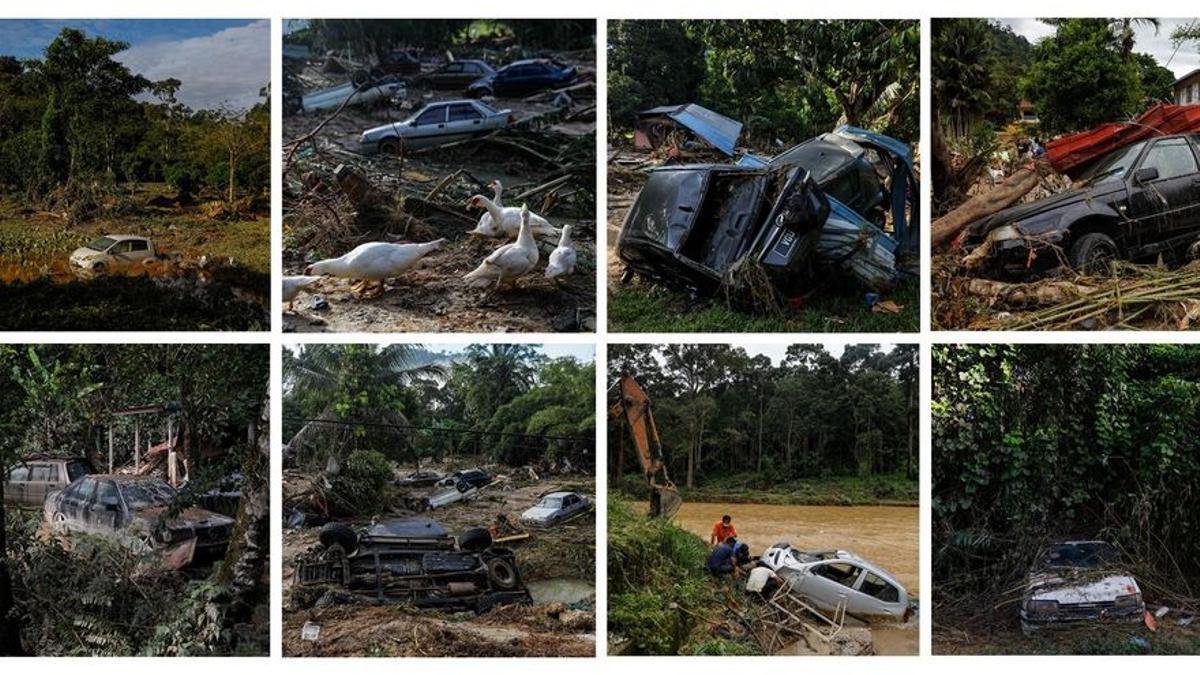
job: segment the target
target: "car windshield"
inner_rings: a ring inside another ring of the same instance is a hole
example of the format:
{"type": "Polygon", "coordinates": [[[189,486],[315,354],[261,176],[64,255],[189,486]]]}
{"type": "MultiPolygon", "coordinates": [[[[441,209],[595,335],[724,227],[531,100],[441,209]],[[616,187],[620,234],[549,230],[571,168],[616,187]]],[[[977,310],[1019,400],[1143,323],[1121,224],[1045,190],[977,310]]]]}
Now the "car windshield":
{"type": "Polygon", "coordinates": [[[104,251],[117,242],[113,239],[108,237],[100,237],[89,244],[85,247],[97,251],[104,251]]]}
{"type": "Polygon", "coordinates": [[[1111,176],[1124,177],[1130,170],[1146,143],[1141,141],[1112,152],[1093,167],[1083,178],[1083,182],[1090,184],[1102,178],[1111,176]]]}
{"type": "Polygon", "coordinates": [[[546,497],[540,502],[539,506],[543,508],[560,508],[562,505],[562,499],[558,497],[546,497]]]}
{"type": "Polygon", "coordinates": [[[1104,542],[1057,543],[1049,547],[1044,554],[1042,559],[1045,566],[1053,568],[1078,568],[1091,569],[1103,567],[1115,562],[1119,559],[1119,553],[1113,546],[1104,542]]]}
{"type": "Polygon", "coordinates": [[[159,481],[139,481],[119,483],[120,490],[129,509],[134,510],[158,506],[166,506],[175,498],[175,491],[166,483],[159,481]]]}

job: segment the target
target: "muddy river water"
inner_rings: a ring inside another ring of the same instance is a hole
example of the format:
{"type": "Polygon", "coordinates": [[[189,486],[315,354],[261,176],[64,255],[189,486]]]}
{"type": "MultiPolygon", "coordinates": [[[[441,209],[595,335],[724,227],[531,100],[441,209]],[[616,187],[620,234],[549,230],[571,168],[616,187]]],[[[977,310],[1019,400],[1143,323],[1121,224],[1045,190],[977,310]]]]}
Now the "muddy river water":
{"type": "MultiPolygon", "coordinates": [[[[911,597],[919,597],[919,509],[915,507],[891,506],[820,506],[696,503],[685,502],[675,517],[677,524],[709,541],[713,524],[725,514],[731,515],[739,537],[749,545],[754,556],[776,543],[785,542],[804,550],[846,549],[883,567],[906,587],[911,597]]],[[[874,626],[872,630],[875,652],[879,654],[916,654],[919,643],[917,621],[901,626],[874,626]]]]}

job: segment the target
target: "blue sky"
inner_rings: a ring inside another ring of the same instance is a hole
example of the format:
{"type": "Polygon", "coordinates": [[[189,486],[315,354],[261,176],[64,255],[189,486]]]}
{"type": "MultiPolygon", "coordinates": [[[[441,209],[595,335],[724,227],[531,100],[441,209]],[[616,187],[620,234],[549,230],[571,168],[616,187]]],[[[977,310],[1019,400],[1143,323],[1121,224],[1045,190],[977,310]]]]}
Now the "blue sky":
{"type": "Polygon", "coordinates": [[[131,47],[115,57],[133,70],[154,81],[174,77],[182,81],[178,99],[194,109],[227,108],[233,110],[245,109],[259,101],[258,90],[270,82],[270,21],[249,19],[218,20],[152,19],[140,20],[118,19],[94,19],[72,20],[0,20],[0,54],[39,59],[45,48],[64,27],[78,28],[90,35],[127,42],[131,47]]]}

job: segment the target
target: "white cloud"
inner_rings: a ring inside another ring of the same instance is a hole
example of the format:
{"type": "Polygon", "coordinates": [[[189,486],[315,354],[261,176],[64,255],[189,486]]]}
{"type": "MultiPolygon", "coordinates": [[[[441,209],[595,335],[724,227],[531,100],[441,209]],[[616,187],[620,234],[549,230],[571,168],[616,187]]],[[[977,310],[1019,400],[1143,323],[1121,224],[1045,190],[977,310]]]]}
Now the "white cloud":
{"type": "Polygon", "coordinates": [[[152,80],[177,78],[182,84],[177,96],[181,102],[194,109],[227,108],[241,111],[259,102],[258,91],[270,81],[270,24],[267,19],[243,26],[226,29],[208,36],[180,40],[139,44],[119,54],[116,58],[135,71],[152,80]]]}
{"type": "MultiPolygon", "coordinates": [[[[1181,19],[1161,18],[1157,34],[1153,26],[1139,24],[1135,28],[1136,43],[1135,51],[1150,54],[1162,65],[1172,70],[1177,78],[1185,75],[1200,67],[1200,46],[1194,42],[1182,44],[1178,49],[1172,44],[1170,36],[1177,27],[1192,24],[1197,19],[1181,19]]],[[[1026,18],[1022,19],[999,19],[1000,23],[1007,25],[1017,34],[1034,43],[1047,36],[1054,34],[1055,28],[1036,19],[1026,18]]]]}

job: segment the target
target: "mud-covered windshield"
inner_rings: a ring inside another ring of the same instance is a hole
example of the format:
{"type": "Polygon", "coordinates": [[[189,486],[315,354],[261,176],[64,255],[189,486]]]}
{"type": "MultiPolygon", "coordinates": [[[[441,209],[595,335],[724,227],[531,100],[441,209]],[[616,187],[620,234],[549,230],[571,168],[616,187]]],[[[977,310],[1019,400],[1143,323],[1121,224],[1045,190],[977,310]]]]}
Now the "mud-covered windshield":
{"type": "Polygon", "coordinates": [[[105,251],[114,244],[117,242],[113,239],[108,237],[100,237],[89,244],[85,247],[97,251],[105,251]]]}
{"type": "Polygon", "coordinates": [[[1084,542],[1057,544],[1050,546],[1043,555],[1042,561],[1045,566],[1055,568],[1083,568],[1090,569],[1103,567],[1118,561],[1119,557],[1118,551],[1108,543],[1100,542],[1084,542]]]}
{"type": "Polygon", "coordinates": [[[165,483],[160,481],[137,481],[139,482],[123,483],[119,484],[119,488],[128,508],[135,511],[141,509],[169,505],[175,496],[175,491],[165,483]]]}
{"type": "Polygon", "coordinates": [[[539,506],[542,508],[552,508],[556,509],[562,507],[562,499],[558,497],[546,497],[540,502],[539,506]]]}

